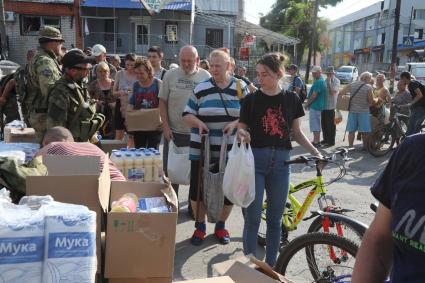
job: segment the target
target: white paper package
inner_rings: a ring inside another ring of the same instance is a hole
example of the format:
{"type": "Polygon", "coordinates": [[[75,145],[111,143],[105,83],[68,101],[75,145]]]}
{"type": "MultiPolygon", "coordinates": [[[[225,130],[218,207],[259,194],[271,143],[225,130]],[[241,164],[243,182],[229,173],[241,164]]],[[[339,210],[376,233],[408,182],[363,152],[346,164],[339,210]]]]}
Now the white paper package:
{"type": "Polygon", "coordinates": [[[17,206],[10,203],[2,202],[0,205],[0,283],[20,283],[25,282],[42,283],[43,256],[44,252],[44,227],[45,223],[42,215],[36,211],[31,211],[27,206],[17,206]]]}
{"type": "Polygon", "coordinates": [[[45,230],[45,249],[43,269],[43,283],[88,283],[95,282],[95,278],[97,266],[96,249],[96,213],[83,206],[72,205],[57,203],[53,203],[40,208],[44,211],[46,225],[45,230]]]}

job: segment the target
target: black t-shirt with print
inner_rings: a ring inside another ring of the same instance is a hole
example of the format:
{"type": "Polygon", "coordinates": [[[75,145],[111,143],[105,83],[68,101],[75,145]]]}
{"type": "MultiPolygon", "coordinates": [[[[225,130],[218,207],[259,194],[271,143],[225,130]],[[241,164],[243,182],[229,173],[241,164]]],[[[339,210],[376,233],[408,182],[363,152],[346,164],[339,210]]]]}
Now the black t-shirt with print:
{"type": "Polygon", "coordinates": [[[381,203],[391,211],[391,232],[394,245],[393,254],[393,264],[391,278],[391,283],[415,283],[424,282],[425,276],[425,207],[424,203],[425,197],[425,185],[424,181],[425,171],[425,151],[423,150],[425,142],[425,135],[420,134],[407,137],[395,151],[391,157],[388,164],[371,189],[373,196],[377,198],[381,203]]]}
{"type": "Polygon", "coordinates": [[[283,92],[273,96],[266,95],[261,90],[257,90],[256,92],[245,97],[240,112],[240,121],[248,126],[251,134],[251,143],[252,147],[280,147],[288,149],[292,148],[290,140],[290,134],[293,120],[305,115],[301,102],[295,92],[283,92]]]}
{"type": "Polygon", "coordinates": [[[425,107],[425,86],[420,83],[420,82],[413,80],[408,85],[408,89],[412,96],[412,98],[413,100],[416,96],[417,95],[415,91],[418,89],[421,91],[423,96],[419,101],[414,104],[414,107],[418,106],[425,107]]]}

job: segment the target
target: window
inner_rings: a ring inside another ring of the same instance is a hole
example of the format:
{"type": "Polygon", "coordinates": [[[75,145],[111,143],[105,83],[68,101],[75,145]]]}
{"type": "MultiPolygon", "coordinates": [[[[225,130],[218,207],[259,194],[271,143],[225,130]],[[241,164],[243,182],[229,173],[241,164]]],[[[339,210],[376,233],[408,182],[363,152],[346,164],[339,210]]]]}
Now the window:
{"type": "Polygon", "coordinates": [[[344,35],[344,51],[350,51],[351,39],[351,32],[345,32],[344,35]]]}
{"type": "Polygon", "coordinates": [[[373,40],[371,36],[367,36],[365,39],[365,47],[369,47],[373,45],[372,44],[373,40]]]}
{"type": "Polygon", "coordinates": [[[59,29],[59,31],[61,26],[60,23],[60,17],[37,16],[21,15],[20,18],[20,27],[21,35],[31,35],[35,36],[38,35],[38,34],[40,27],[47,25],[52,26],[59,29]]]}
{"type": "Polygon", "coordinates": [[[206,45],[215,48],[219,48],[223,47],[223,30],[221,29],[206,29],[206,45]]]}
{"type": "Polygon", "coordinates": [[[372,19],[368,19],[366,22],[366,30],[371,30],[375,29],[375,18],[370,18],[372,19]]]}
{"type": "Polygon", "coordinates": [[[104,22],[104,40],[107,41],[113,41],[114,39],[114,20],[112,19],[105,19],[104,22]]]}
{"type": "Polygon", "coordinates": [[[354,38],[353,49],[359,49],[363,46],[361,46],[362,39],[360,38],[356,38],[355,40],[354,38]]]}
{"type": "Polygon", "coordinates": [[[383,63],[384,58],[384,54],[383,50],[379,52],[375,52],[375,63],[383,63]]]}
{"type": "Polygon", "coordinates": [[[363,29],[363,21],[359,20],[361,21],[358,21],[354,22],[353,29],[356,31],[362,31],[363,29]]]}
{"type": "Polygon", "coordinates": [[[416,9],[414,10],[413,19],[416,20],[425,20],[425,9],[416,9]]]}
{"type": "Polygon", "coordinates": [[[415,29],[414,38],[417,39],[423,39],[423,29],[415,29]]]}
{"type": "Polygon", "coordinates": [[[178,35],[177,30],[178,32],[178,27],[177,23],[166,23],[166,40],[167,42],[171,42],[176,43],[178,40],[178,35]]]}
{"type": "Polygon", "coordinates": [[[366,53],[364,54],[363,55],[363,63],[367,64],[368,62],[369,64],[371,55],[370,53],[366,53]]]}
{"type": "Polygon", "coordinates": [[[380,45],[385,44],[385,41],[386,33],[381,33],[379,34],[378,35],[377,40],[377,44],[375,45],[380,45]]]}
{"type": "Polygon", "coordinates": [[[149,45],[149,26],[144,24],[137,24],[136,31],[136,41],[137,45],[149,45]]]}

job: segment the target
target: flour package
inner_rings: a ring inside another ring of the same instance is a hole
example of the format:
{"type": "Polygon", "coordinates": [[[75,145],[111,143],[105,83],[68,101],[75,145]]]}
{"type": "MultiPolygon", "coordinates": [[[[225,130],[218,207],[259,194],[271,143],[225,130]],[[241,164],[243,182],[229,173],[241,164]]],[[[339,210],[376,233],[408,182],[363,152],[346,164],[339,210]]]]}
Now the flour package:
{"type": "Polygon", "coordinates": [[[20,283],[25,282],[42,283],[42,278],[44,247],[44,239],[45,223],[43,215],[25,206],[19,206],[2,200],[0,203],[0,283],[20,283]]]}
{"type": "Polygon", "coordinates": [[[43,268],[43,283],[88,283],[95,282],[95,277],[97,268],[96,247],[96,213],[83,206],[73,205],[54,202],[40,208],[45,217],[45,248],[43,268]]]}

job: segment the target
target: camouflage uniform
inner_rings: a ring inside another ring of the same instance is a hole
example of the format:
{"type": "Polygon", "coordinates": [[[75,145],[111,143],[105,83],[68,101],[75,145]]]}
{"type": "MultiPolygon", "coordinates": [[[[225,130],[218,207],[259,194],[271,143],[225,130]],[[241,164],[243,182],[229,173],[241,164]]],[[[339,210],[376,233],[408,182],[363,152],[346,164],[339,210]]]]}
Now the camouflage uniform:
{"type": "MultiPolygon", "coordinates": [[[[56,56],[53,51],[44,49],[40,47],[37,52],[29,64],[29,70],[28,91],[24,102],[28,109],[29,116],[28,118],[29,122],[36,132],[37,139],[40,143],[45,133],[46,128],[47,98],[49,90],[57,80],[59,80],[61,76],[61,69],[56,56]]],[[[39,31],[39,40],[63,41],[60,31],[52,27],[47,26],[39,31]]]]}
{"type": "Polygon", "coordinates": [[[75,141],[82,142],[86,142],[92,139],[93,136],[101,126],[104,121],[104,117],[102,114],[96,113],[96,101],[90,98],[86,86],[73,81],[70,77],[65,74],[57,81],[50,91],[48,99],[48,109],[46,125],[47,129],[49,129],[55,126],[60,126],[70,129],[75,141]]]}

